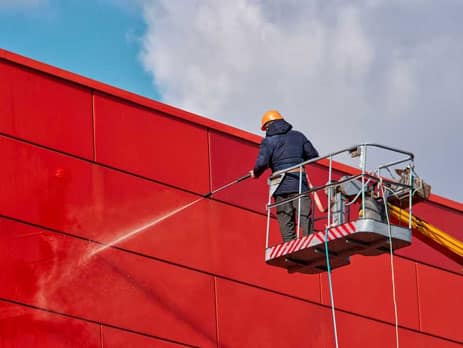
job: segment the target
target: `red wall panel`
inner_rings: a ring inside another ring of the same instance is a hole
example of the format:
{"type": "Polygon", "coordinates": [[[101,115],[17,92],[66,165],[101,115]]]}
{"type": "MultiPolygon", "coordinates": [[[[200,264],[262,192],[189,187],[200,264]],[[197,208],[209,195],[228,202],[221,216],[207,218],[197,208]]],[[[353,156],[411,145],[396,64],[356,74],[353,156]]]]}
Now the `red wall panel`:
{"type": "MultiPolygon", "coordinates": [[[[207,199],[201,199],[197,196],[51,152],[20,142],[0,137],[0,149],[7,160],[13,164],[0,171],[0,181],[12,183],[3,187],[0,213],[37,224],[106,243],[114,243],[119,246],[209,272],[236,278],[315,301],[320,301],[319,276],[288,275],[285,270],[267,266],[264,261],[266,217],[207,199]],[[196,201],[192,206],[187,205],[196,201]]],[[[277,225],[273,230],[278,231],[277,225]]]]}
{"type": "Polygon", "coordinates": [[[102,327],[102,347],[109,348],[117,348],[138,347],[151,348],[149,347],[164,348],[173,348],[188,347],[183,345],[160,340],[155,338],[136,334],[129,332],[108,327],[102,327]]]}
{"type": "Polygon", "coordinates": [[[281,348],[288,347],[333,347],[331,316],[328,309],[302,301],[229,281],[218,279],[216,284],[218,323],[218,338],[220,347],[238,347],[242,348],[251,347],[281,348]]]}
{"type": "Polygon", "coordinates": [[[463,335],[461,321],[461,314],[463,311],[463,300],[461,295],[463,292],[463,280],[461,276],[422,265],[418,265],[417,271],[418,279],[418,292],[417,296],[419,300],[420,312],[420,319],[422,330],[437,335],[463,342],[463,335]]]}
{"type": "MultiPolygon", "coordinates": [[[[258,151],[258,146],[251,143],[229,135],[211,131],[210,136],[211,178],[212,188],[216,189],[234,180],[247,174],[254,166],[258,151]]],[[[268,190],[266,182],[266,178],[270,172],[266,171],[258,180],[254,179],[250,179],[237,184],[215,194],[214,198],[263,213],[266,213],[265,206],[268,199],[268,190]]]]}
{"type": "Polygon", "coordinates": [[[121,243],[122,247],[140,252],[223,276],[264,287],[314,301],[320,302],[320,296],[319,275],[288,274],[286,270],[266,265],[264,261],[265,239],[265,226],[266,220],[264,216],[240,209],[211,200],[205,199],[181,211],[171,219],[167,219],[128,240],[121,243]]]}
{"type": "Polygon", "coordinates": [[[0,301],[0,344],[1,348],[19,347],[50,348],[67,348],[74,347],[79,348],[83,347],[96,348],[100,347],[100,327],[97,325],[78,320],[72,319],[19,305],[0,301]]]}
{"type": "Polygon", "coordinates": [[[0,285],[0,297],[71,315],[137,331],[180,342],[190,342],[193,346],[212,347],[216,344],[214,289],[213,278],[199,273],[112,249],[108,249],[93,253],[98,246],[89,242],[41,230],[33,227],[0,218],[0,285]]]}
{"type": "MultiPolygon", "coordinates": [[[[387,348],[396,347],[395,329],[394,326],[386,324],[338,311],[336,314],[336,318],[338,337],[339,347],[348,348],[366,347],[387,348]]],[[[417,347],[415,346],[402,346],[401,347],[406,348],[417,347]]]]}
{"type": "Polygon", "coordinates": [[[90,90],[72,84],[63,80],[59,80],[31,70],[13,65],[0,60],[0,132],[5,133],[66,152],[90,159],[93,159],[92,103],[92,98],[90,90]]]}
{"type": "MultiPolygon", "coordinates": [[[[357,256],[352,257],[350,266],[335,269],[332,274],[335,307],[393,323],[395,322],[391,273],[389,254],[375,257],[357,256]]],[[[409,261],[394,257],[396,295],[398,311],[399,324],[414,329],[419,329],[418,304],[416,297],[417,292],[416,281],[415,264],[409,261]]],[[[322,302],[330,306],[329,286],[327,275],[325,272],[322,276],[322,302]]]]}
{"type": "Polygon", "coordinates": [[[172,185],[202,194],[209,193],[209,164],[207,130],[202,127],[173,118],[159,112],[151,111],[104,96],[96,94],[95,99],[95,115],[96,153],[97,161],[172,185]]]}
{"type": "Polygon", "coordinates": [[[0,181],[9,185],[2,185],[0,205],[0,213],[30,222],[100,241],[111,242],[134,231],[147,224],[153,223],[158,219],[175,209],[196,199],[196,195],[190,194],[73,158],[0,136],[0,151],[7,165],[0,172],[0,181]]]}

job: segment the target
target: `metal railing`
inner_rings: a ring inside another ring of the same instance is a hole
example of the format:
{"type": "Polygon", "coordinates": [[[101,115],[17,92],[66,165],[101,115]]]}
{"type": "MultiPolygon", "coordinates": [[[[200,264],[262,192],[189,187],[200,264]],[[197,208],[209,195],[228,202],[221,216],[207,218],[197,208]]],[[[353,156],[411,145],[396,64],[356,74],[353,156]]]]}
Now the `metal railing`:
{"type": "MultiPolygon", "coordinates": [[[[333,196],[340,185],[352,182],[360,183],[359,193],[347,204],[348,208],[361,197],[360,206],[363,213],[359,218],[365,218],[365,200],[367,194],[372,194],[374,187],[380,187],[388,196],[393,197],[398,191],[403,196],[408,196],[408,208],[411,216],[413,189],[414,155],[410,152],[383,145],[371,143],[363,143],[336,151],[320,157],[314,158],[272,174],[268,179],[269,191],[267,207],[266,248],[269,248],[270,230],[272,215],[271,211],[278,206],[298,199],[296,236],[300,239],[301,198],[307,196],[313,198],[313,195],[324,192],[327,197],[327,212],[325,216],[317,216],[312,199],[311,215],[313,223],[325,220],[325,227],[333,226],[333,215],[339,212],[332,209],[333,196]],[[288,172],[299,173],[299,192],[291,198],[272,203],[273,194],[288,172]],[[304,174],[310,175],[310,170],[306,171],[306,167],[322,162],[325,167],[328,160],[328,171],[323,185],[309,187],[307,191],[302,192],[304,174]],[[336,159],[347,155],[352,159],[358,157],[360,170],[355,170],[359,173],[333,181],[334,171],[339,175],[343,171],[333,168],[333,161],[342,162],[336,159]],[[370,152],[378,149],[384,152],[386,157],[399,156],[391,160],[385,158],[385,163],[370,168],[368,161],[370,152]],[[399,165],[405,166],[409,170],[408,183],[400,182],[393,175],[392,170],[399,165]]],[[[412,222],[410,217],[409,224],[410,229],[412,222]]],[[[387,196],[382,198],[386,200],[387,196]]]]}

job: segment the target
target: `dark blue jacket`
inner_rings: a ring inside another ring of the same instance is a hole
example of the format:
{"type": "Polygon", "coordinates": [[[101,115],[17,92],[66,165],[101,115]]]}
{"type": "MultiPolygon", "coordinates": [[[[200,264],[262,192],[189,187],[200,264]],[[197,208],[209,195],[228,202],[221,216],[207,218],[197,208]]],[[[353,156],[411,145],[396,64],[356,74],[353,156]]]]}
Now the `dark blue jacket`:
{"type": "MultiPolygon", "coordinates": [[[[267,168],[271,168],[272,172],[287,168],[298,164],[302,162],[319,156],[318,152],[307,138],[300,132],[293,130],[291,125],[284,120],[272,121],[266,132],[266,136],[262,141],[260,145],[260,150],[255,164],[254,171],[255,176],[259,177],[267,168]]],[[[287,173],[284,179],[274,195],[299,192],[299,173],[287,173]]],[[[307,191],[308,189],[305,173],[302,182],[302,192],[307,191]]]]}

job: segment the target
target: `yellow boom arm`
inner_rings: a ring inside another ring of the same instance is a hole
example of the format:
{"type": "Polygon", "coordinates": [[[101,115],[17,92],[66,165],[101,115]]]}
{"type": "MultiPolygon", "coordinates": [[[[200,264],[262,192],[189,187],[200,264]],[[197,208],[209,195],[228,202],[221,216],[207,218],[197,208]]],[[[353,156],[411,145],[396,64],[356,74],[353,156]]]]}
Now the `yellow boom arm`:
{"type": "MultiPolygon", "coordinates": [[[[463,242],[460,241],[434,226],[412,215],[412,228],[418,231],[427,237],[453,252],[463,258],[463,242]]],[[[403,223],[408,225],[409,219],[409,215],[408,211],[400,209],[400,208],[389,203],[389,211],[391,215],[396,218],[403,223]]]]}

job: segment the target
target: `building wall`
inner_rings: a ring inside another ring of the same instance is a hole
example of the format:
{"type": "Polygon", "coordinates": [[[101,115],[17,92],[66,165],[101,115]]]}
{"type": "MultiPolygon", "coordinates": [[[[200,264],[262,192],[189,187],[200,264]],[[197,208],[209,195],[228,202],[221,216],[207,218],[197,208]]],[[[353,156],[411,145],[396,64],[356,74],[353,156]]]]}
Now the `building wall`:
{"type": "MultiPolygon", "coordinates": [[[[334,347],[334,339],[327,274],[308,275],[294,274],[266,265],[264,259],[267,189],[264,177],[256,181],[248,180],[206,199],[205,194],[245,174],[253,165],[258,149],[258,137],[166,105],[0,50],[0,151],[3,165],[0,174],[0,347],[334,347]]],[[[458,314],[463,311],[463,275],[461,261],[415,234],[412,246],[399,251],[393,260],[395,266],[400,347],[460,347],[463,337],[458,314]]],[[[395,345],[395,322],[389,254],[375,257],[353,256],[350,266],[335,270],[332,275],[339,347],[391,347],[395,345]]],[[[416,207],[416,214],[463,240],[463,210],[460,204],[437,197],[416,207]]],[[[313,168],[314,181],[319,180],[326,167],[313,168]]]]}

